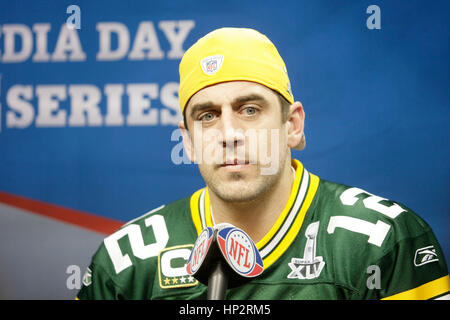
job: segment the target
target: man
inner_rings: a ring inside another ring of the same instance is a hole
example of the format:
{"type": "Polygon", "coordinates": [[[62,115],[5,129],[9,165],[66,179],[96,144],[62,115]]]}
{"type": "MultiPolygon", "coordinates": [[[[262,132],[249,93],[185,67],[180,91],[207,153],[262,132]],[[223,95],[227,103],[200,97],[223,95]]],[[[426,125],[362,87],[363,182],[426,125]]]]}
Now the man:
{"type": "Polygon", "coordinates": [[[186,263],[196,238],[205,227],[226,222],[242,229],[253,239],[263,258],[264,273],[243,286],[227,290],[226,299],[419,299],[448,298],[450,289],[448,272],[443,253],[429,226],[408,208],[360,189],[322,180],[305,169],[300,161],[291,158],[291,148],[303,149],[305,145],[303,106],[293,98],[285,65],[277,50],[267,37],[252,29],[222,28],[209,33],[187,50],[180,64],[180,80],[179,99],[185,120],[179,125],[183,132],[184,147],[190,159],[197,164],[206,186],[189,197],[156,209],[130,222],[106,239],[96,253],[83,279],[83,286],[78,295],[78,299],[205,299],[207,288],[186,273],[186,263]]]}

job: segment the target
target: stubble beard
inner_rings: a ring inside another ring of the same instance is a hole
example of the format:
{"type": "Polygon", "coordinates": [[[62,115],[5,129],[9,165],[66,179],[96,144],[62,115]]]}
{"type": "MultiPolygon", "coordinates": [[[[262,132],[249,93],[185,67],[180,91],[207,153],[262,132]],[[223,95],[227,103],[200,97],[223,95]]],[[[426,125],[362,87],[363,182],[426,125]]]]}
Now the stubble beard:
{"type": "Polygon", "coordinates": [[[283,172],[284,171],[285,161],[281,161],[278,171],[276,173],[269,175],[260,175],[261,169],[257,164],[256,168],[259,174],[253,177],[246,177],[246,173],[234,172],[227,173],[227,180],[223,181],[218,175],[214,174],[214,170],[200,170],[201,174],[209,189],[212,192],[220,199],[225,202],[242,204],[246,203],[250,203],[264,197],[266,193],[273,189],[280,180],[283,172]]]}

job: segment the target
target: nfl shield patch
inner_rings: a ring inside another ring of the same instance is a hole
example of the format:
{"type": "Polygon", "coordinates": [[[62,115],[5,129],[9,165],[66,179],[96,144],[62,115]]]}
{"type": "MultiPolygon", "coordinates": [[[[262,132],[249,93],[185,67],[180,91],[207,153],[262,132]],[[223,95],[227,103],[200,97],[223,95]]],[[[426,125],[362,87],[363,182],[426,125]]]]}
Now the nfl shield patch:
{"type": "Polygon", "coordinates": [[[220,69],[222,65],[224,60],[224,56],[222,55],[212,55],[214,56],[209,56],[201,60],[201,67],[204,73],[208,75],[212,75],[216,73],[220,69]]]}

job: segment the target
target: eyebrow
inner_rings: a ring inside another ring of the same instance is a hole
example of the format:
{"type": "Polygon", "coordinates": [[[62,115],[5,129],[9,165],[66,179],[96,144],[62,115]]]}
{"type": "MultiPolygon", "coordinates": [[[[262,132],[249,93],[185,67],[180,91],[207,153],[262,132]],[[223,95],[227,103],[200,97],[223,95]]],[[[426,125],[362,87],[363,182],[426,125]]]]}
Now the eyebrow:
{"type": "MultiPolygon", "coordinates": [[[[240,96],[233,100],[231,104],[234,105],[238,103],[243,103],[251,101],[259,101],[267,103],[267,99],[262,96],[258,94],[250,94],[248,95],[240,96]]],[[[212,101],[208,101],[208,102],[201,103],[193,105],[190,114],[191,118],[193,118],[195,114],[204,110],[209,109],[215,106],[215,105],[212,101]]]]}
{"type": "Polygon", "coordinates": [[[262,96],[258,94],[250,94],[245,96],[237,97],[233,102],[233,104],[238,103],[242,103],[252,101],[258,101],[267,102],[267,99],[262,96]]]}

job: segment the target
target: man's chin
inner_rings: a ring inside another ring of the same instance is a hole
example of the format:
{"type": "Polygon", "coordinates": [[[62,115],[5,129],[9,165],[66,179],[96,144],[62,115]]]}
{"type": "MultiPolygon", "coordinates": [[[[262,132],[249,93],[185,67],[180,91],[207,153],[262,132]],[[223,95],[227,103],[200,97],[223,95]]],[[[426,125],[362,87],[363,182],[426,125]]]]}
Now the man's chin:
{"type": "Polygon", "coordinates": [[[238,173],[235,173],[234,180],[228,182],[216,187],[212,186],[209,187],[216,195],[218,197],[223,201],[235,203],[246,203],[254,201],[263,196],[266,190],[266,185],[253,186],[241,180],[238,173]]]}
{"type": "Polygon", "coordinates": [[[223,201],[230,203],[238,203],[242,204],[247,203],[254,201],[257,197],[253,194],[233,193],[219,193],[221,192],[215,194],[223,201]]]}

